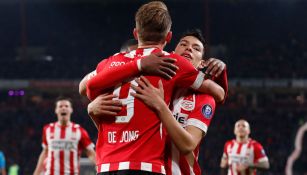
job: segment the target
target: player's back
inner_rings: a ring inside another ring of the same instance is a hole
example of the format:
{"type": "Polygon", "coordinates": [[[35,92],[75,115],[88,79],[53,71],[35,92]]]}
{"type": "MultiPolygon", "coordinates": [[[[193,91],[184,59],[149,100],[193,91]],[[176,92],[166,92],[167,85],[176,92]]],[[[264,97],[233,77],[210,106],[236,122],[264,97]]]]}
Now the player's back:
{"type": "MultiPolygon", "coordinates": [[[[160,120],[144,103],[129,94],[134,91],[130,87],[131,83],[137,85],[135,81],[132,79],[115,87],[113,93],[116,94],[123,103],[125,107],[115,119],[107,120],[101,123],[99,127],[100,131],[98,136],[101,141],[97,143],[97,156],[98,172],[112,171],[126,169],[142,170],[160,173],[165,173],[164,168],[164,157],[165,137],[160,120]]],[[[165,92],[164,94],[166,103],[169,103],[173,90],[178,84],[182,86],[190,86],[196,81],[198,73],[192,65],[188,61],[183,58],[173,54],[164,53],[168,56],[177,59],[177,64],[184,65],[177,73],[171,80],[162,80],[165,92]]],[[[159,49],[150,48],[148,49],[138,49],[124,55],[119,54],[112,57],[102,65],[105,69],[111,68],[115,65],[122,65],[134,60],[139,59],[154,52],[159,52],[159,49]]],[[[146,76],[151,83],[152,83],[156,88],[161,77],[151,76],[146,76]]]]}

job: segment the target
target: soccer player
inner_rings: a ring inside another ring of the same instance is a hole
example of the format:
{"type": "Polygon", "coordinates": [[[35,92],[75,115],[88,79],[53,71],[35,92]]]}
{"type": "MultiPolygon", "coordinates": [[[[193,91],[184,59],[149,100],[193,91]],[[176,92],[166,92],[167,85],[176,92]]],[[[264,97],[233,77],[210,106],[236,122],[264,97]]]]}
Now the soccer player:
{"type": "Polygon", "coordinates": [[[0,151],[0,175],[6,175],[6,164],[5,157],[2,151],[0,151]]]}
{"type": "Polygon", "coordinates": [[[63,97],[59,97],[56,101],[55,106],[55,113],[57,116],[57,122],[51,123],[44,126],[43,133],[43,138],[42,143],[43,149],[39,157],[37,165],[33,175],[38,175],[44,171],[44,161],[46,161],[45,173],[43,173],[47,175],[54,174],[61,174],[65,175],[72,174],[79,174],[79,159],[83,149],[90,160],[95,164],[95,157],[94,144],[92,143],[86,130],[84,129],[78,124],[71,122],[71,117],[73,110],[71,99],[63,97]]]}
{"type": "MultiPolygon", "coordinates": [[[[138,86],[133,86],[133,89],[138,93],[132,93],[135,97],[140,99],[150,107],[159,116],[171,139],[167,145],[166,158],[166,174],[179,175],[201,175],[201,170],[198,163],[199,147],[200,142],[207,132],[215,111],[216,104],[214,98],[207,94],[196,93],[190,89],[180,89],[176,91],[172,106],[172,113],[163,100],[164,91],[161,83],[159,89],[153,87],[149,81],[145,77],[141,77],[141,80],[137,80],[138,86]]],[[[222,72],[226,74],[226,66],[222,61],[212,58],[209,60],[203,60],[204,54],[204,48],[205,42],[201,33],[199,30],[192,30],[184,34],[177,45],[174,52],[185,57],[197,68],[201,70],[202,69],[209,64],[210,66],[208,71],[215,77],[220,78],[219,76],[222,72]]],[[[228,89],[226,81],[225,89],[228,89]]]]}
{"type": "MultiPolygon", "coordinates": [[[[97,169],[100,174],[136,174],[165,174],[164,163],[164,159],[165,133],[163,132],[159,118],[143,103],[131,95],[131,84],[136,85],[136,81],[132,79],[128,79],[124,82],[125,78],[138,76],[143,65],[142,58],[152,53],[161,52],[166,43],[170,41],[171,37],[171,19],[164,3],[156,1],[141,6],[136,13],[136,27],[133,34],[138,38],[138,49],[123,55],[117,54],[102,61],[97,68],[97,75],[90,79],[87,85],[87,92],[89,99],[93,100],[99,95],[104,92],[112,92],[124,105],[123,109],[115,118],[111,117],[103,121],[98,123],[98,139],[96,147],[97,149],[97,169]]],[[[165,102],[169,103],[173,90],[177,87],[191,87],[195,89],[214,94],[218,101],[223,100],[225,94],[224,90],[211,80],[204,80],[204,75],[196,70],[186,59],[178,55],[171,53],[163,52],[163,54],[176,60],[176,64],[179,68],[174,77],[170,80],[162,79],[165,92],[165,102]],[[211,92],[209,87],[213,87],[211,92]]],[[[146,76],[155,87],[161,78],[157,76],[146,76]]]]}
{"type": "Polygon", "coordinates": [[[225,175],[228,167],[228,175],[255,175],[257,169],[264,170],[269,169],[269,161],[261,144],[255,140],[254,140],[249,137],[250,131],[250,125],[246,120],[242,119],[235,122],[234,133],[236,138],[225,143],[224,150],[220,165],[220,166],[225,175]]]}

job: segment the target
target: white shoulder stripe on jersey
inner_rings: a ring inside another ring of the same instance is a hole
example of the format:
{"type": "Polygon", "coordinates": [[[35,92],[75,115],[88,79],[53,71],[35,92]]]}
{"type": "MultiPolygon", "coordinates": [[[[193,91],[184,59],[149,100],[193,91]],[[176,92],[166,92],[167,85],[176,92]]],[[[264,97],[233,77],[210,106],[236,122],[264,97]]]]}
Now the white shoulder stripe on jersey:
{"type": "Polygon", "coordinates": [[[85,148],[88,150],[94,149],[95,147],[96,146],[92,143],[90,144],[85,148]]]}
{"type": "Polygon", "coordinates": [[[193,88],[195,90],[199,89],[201,87],[202,83],[204,80],[205,74],[200,71],[199,72],[196,79],[192,85],[191,88],[193,88]]]}
{"type": "Polygon", "coordinates": [[[207,133],[208,127],[207,125],[199,120],[194,118],[191,118],[187,120],[187,124],[185,125],[190,126],[188,125],[193,126],[194,126],[200,129],[206,133],[207,133]]]}
{"type": "Polygon", "coordinates": [[[267,156],[264,157],[259,159],[258,158],[258,162],[264,162],[269,161],[267,156]]]}

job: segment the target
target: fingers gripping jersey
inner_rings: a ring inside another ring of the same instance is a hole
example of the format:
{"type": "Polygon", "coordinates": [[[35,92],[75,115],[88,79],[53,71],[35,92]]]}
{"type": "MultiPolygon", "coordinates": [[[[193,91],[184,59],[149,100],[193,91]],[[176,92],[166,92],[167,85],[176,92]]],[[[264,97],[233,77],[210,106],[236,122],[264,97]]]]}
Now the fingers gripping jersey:
{"type": "Polygon", "coordinates": [[[268,161],[268,159],[261,144],[254,140],[250,139],[245,143],[240,143],[235,140],[231,140],[225,143],[223,157],[225,155],[228,160],[229,169],[228,170],[228,175],[255,175],[257,171],[249,169],[248,169],[244,172],[240,172],[236,171],[236,166],[239,164],[253,165],[253,164],[264,161],[268,161]]]}
{"type": "MultiPolygon", "coordinates": [[[[184,128],[188,126],[193,126],[202,129],[203,133],[207,133],[208,128],[213,117],[214,116],[216,104],[213,97],[209,95],[205,94],[201,94],[195,93],[190,90],[185,89],[181,89],[176,92],[175,97],[173,101],[173,114],[176,119],[184,128]]],[[[167,174],[176,175],[201,175],[201,170],[198,161],[199,149],[199,145],[192,153],[185,156],[181,154],[174,144],[168,141],[167,148],[170,151],[166,151],[166,155],[167,163],[166,168],[167,174]]]]}
{"type": "MultiPolygon", "coordinates": [[[[159,119],[144,103],[129,94],[134,91],[131,88],[131,84],[136,84],[132,77],[126,78],[119,81],[123,83],[115,85],[113,90],[109,92],[117,95],[119,100],[123,102],[124,106],[122,111],[113,119],[107,119],[99,123],[99,129],[98,138],[96,146],[97,168],[98,172],[105,172],[117,170],[125,170],[130,169],[161,173],[165,173],[164,164],[164,158],[165,136],[159,119]]],[[[122,74],[131,74],[131,72],[117,71],[126,65],[152,53],[162,51],[158,49],[151,48],[149,49],[139,49],[126,54],[117,54],[101,62],[96,69],[99,75],[105,82],[94,82],[105,84],[109,87],[114,85],[111,83],[118,82],[117,80],[126,76],[122,74]],[[118,74],[112,74],[112,77],[103,77],[103,73],[110,74],[113,70],[118,74]]],[[[203,76],[184,58],[177,55],[164,52],[166,56],[177,59],[176,65],[180,68],[171,80],[162,80],[165,94],[165,100],[168,105],[174,89],[178,86],[183,87],[199,86],[198,84],[203,81],[203,76]]],[[[158,86],[158,81],[162,78],[155,76],[146,76],[151,83],[156,87],[158,86]]]]}
{"type": "Polygon", "coordinates": [[[50,123],[44,127],[43,132],[43,140],[42,145],[44,148],[48,148],[48,154],[46,162],[46,169],[45,174],[48,175],[76,174],[80,173],[79,172],[79,158],[83,149],[87,148],[94,147],[94,145],[91,141],[86,131],[79,125],[71,122],[68,126],[64,127],[57,123],[50,123]]]}

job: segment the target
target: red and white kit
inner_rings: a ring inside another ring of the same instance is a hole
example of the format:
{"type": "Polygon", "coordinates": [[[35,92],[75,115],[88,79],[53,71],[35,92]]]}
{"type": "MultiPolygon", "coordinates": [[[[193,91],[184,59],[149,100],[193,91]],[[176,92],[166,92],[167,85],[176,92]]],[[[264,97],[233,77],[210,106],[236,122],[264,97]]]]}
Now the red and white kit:
{"type": "Polygon", "coordinates": [[[245,172],[240,172],[236,171],[236,168],[238,164],[252,165],[256,163],[264,161],[268,161],[268,157],[267,157],[261,144],[254,140],[250,139],[245,143],[239,143],[234,139],[227,142],[226,143],[224,147],[224,151],[223,156],[228,158],[228,163],[229,167],[228,171],[228,175],[256,175],[256,170],[247,169],[245,172]]]}
{"type": "MultiPolygon", "coordinates": [[[[215,112],[216,103],[213,97],[209,95],[205,94],[199,94],[186,89],[181,89],[176,92],[175,99],[173,102],[173,115],[177,120],[184,128],[187,126],[192,126],[196,127],[200,129],[205,133],[207,133],[208,128],[215,112]]],[[[166,169],[168,174],[173,175],[201,175],[201,170],[198,162],[199,148],[199,144],[196,148],[192,153],[185,156],[181,154],[174,144],[169,140],[166,148],[171,150],[166,151],[167,161],[166,169]]]]}
{"type": "Polygon", "coordinates": [[[45,175],[63,175],[69,174],[74,175],[79,174],[79,158],[82,150],[90,147],[94,147],[94,145],[91,141],[89,137],[87,132],[80,125],[71,122],[66,126],[62,126],[57,122],[51,123],[44,126],[43,133],[43,140],[42,145],[44,148],[48,148],[48,154],[46,162],[46,167],[45,175]]]}
{"type": "MultiPolygon", "coordinates": [[[[111,92],[117,95],[124,105],[123,109],[117,117],[105,120],[98,124],[99,130],[97,144],[96,143],[97,168],[98,172],[104,172],[120,170],[140,170],[165,174],[164,161],[165,144],[166,140],[165,133],[162,128],[161,122],[157,116],[141,101],[130,95],[132,91],[131,84],[137,85],[134,79],[130,79],[125,82],[118,84],[112,88],[111,92]]],[[[184,58],[178,55],[164,52],[168,57],[177,59],[176,63],[179,69],[171,80],[166,80],[162,79],[165,95],[165,101],[169,105],[173,90],[178,86],[187,88],[192,87],[196,89],[203,83],[204,75],[200,73],[184,58]]],[[[116,54],[99,63],[96,70],[98,74],[95,76],[101,76],[100,72],[103,73],[113,71],[122,66],[142,58],[154,52],[161,52],[161,50],[156,48],[149,48],[145,49],[138,49],[125,54],[116,54]]],[[[110,85],[110,81],[123,77],[123,74],[129,74],[132,70],[110,74],[113,77],[103,77],[102,80],[94,83],[110,85]]],[[[158,87],[158,81],[162,78],[155,76],[146,76],[153,86],[158,87]]],[[[94,97],[100,93],[96,92],[94,97]]],[[[134,69],[137,69],[136,63],[134,69]]],[[[95,77],[88,82],[93,81],[95,77]]],[[[91,92],[86,92],[91,94],[91,92]]]]}

